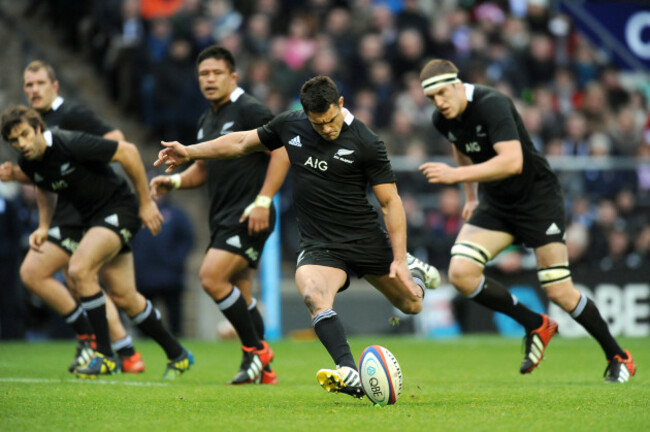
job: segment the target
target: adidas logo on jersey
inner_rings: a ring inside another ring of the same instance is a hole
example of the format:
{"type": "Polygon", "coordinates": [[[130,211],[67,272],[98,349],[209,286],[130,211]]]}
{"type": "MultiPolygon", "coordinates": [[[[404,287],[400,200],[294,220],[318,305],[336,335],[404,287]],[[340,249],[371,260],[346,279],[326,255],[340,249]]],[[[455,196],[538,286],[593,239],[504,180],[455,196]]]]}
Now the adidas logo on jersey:
{"type": "Polygon", "coordinates": [[[554,223],[552,223],[548,228],[546,231],[546,235],[556,235],[561,233],[561,232],[558,226],[554,223]]]}
{"type": "Polygon", "coordinates": [[[202,128],[198,130],[197,135],[197,140],[199,140],[199,141],[203,139],[204,135],[204,133],[203,128],[202,128]]]}
{"type": "Polygon", "coordinates": [[[482,131],[482,125],[477,125],[476,128],[476,135],[479,137],[485,137],[486,135],[486,133],[482,131]]]}
{"type": "Polygon", "coordinates": [[[41,182],[45,179],[42,176],[37,173],[35,173],[34,176],[34,182],[41,182]]]}
{"type": "Polygon", "coordinates": [[[289,143],[287,144],[298,147],[302,147],[300,136],[296,136],[287,142],[289,143]]]}
{"type": "Polygon", "coordinates": [[[450,131],[449,133],[448,131],[448,135],[447,137],[449,141],[455,142],[457,139],[455,135],[450,131]]]}
{"type": "Polygon", "coordinates": [[[226,244],[237,248],[241,248],[241,243],[240,239],[238,235],[236,235],[231,237],[226,240],[226,244]]]}
{"type": "Polygon", "coordinates": [[[117,214],[113,214],[108,216],[103,220],[107,223],[116,227],[120,226],[119,225],[119,219],[117,214]]]}

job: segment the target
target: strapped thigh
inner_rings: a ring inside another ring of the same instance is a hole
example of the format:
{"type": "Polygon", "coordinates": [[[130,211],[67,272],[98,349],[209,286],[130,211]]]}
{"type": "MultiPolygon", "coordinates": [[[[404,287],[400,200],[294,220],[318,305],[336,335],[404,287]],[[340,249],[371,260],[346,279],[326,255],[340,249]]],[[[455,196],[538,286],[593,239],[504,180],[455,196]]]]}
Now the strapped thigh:
{"type": "Polygon", "coordinates": [[[546,287],[551,285],[569,280],[571,277],[571,273],[569,267],[569,262],[559,264],[543,268],[539,268],[537,272],[540,283],[542,287],[546,287]]]}

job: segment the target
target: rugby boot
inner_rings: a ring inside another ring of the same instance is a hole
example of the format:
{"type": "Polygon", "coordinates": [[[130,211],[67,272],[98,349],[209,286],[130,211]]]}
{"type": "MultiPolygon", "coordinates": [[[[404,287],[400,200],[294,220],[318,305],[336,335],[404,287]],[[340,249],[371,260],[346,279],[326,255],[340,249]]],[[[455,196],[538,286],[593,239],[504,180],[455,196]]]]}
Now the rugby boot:
{"type": "Polygon", "coordinates": [[[336,369],[322,369],[317,372],[317,380],[322,387],[328,392],[334,392],[347,394],[355,398],[362,399],[364,395],[361,385],[358,371],[348,366],[343,366],[336,369]]]}
{"type": "Polygon", "coordinates": [[[558,327],[557,322],[553,321],[545,314],[541,314],[543,321],[541,326],[527,334],[524,339],[525,343],[525,356],[521,363],[520,372],[523,374],[531,373],[539,364],[544,357],[543,354],[552,337],[556,334],[558,327]]]}
{"type": "Polygon", "coordinates": [[[632,356],[628,350],[623,351],[627,357],[624,360],[620,355],[615,355],[609,362],[604,374],[606,382],[619,383],[627,382],[636,372],[636,366],[632,356]]]}

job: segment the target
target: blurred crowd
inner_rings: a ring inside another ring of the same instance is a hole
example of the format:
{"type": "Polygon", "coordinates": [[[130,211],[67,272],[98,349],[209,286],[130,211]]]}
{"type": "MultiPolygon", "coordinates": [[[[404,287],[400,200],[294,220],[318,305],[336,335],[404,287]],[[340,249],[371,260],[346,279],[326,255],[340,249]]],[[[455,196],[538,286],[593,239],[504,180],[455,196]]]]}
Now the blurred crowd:
{"type": "MultiPolygon", "coordinates": [[[[152,143],[164,139],[194,142],[196,120],[207,106],[197,87],[194,62],[197,52],[216,42],[234,52],[241,87],[266,103],[275,114],[298,106],[300,84],[314,75],[325,74],[334,78],[349,109],[383,138],[391,156],[408,156],[420,161],[451,155],[451,147],[430,125],[433,108],[423,96],[418,69],[429,59],[442,56],[458,64],[463,81],[493,86],[513,98],[536,147],[553,160],[581,160],[579,156],[646,158],[646,162],[609,168],[586,166],[559,172],[566,191],[569,226],[567,238],[573,264],[608,271],[650,265],[650,118],[648,110],[650,79],[642,75],[619,70],[604,53],[581,35],[567,16],[558,13],[554,0],[55,0],[32,0],[27,13],[43,13],[60,30],[63,43],[84,54],[105,81],[107,91],[125,113],[139,116],[151,132],[152,143]]],[[[460,216],[463,200],[461,187],[431,187],[418,172],[399,172],[398,183],[409,219],[409,249],[443,269],[447,267],[450,247],[462,222],[460,216]]],[[[296,248],[289,202],[284,210],[284,260],[293,261],[296,248]]]]}

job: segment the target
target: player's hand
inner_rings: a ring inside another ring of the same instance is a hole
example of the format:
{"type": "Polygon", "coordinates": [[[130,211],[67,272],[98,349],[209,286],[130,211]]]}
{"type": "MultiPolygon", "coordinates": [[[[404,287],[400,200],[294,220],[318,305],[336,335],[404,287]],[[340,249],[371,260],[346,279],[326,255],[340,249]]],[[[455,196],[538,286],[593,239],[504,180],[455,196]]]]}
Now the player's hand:
{"type": "Polygon", "coordinates": [[[153,199],[157,200],[160,196],[169,192],[174,189],[173,184],[169,176],[160,175],[152,178],[149,184],[150,193],[153,199]]]}
{"type": "Polygon", "coordinates": [[[29,244],[30,248],[40,253],[40,248],[47,239],[48,237],[48,229],[39,227],[29,236],[29,244]]]}
{"type": "Polygon", "coordinates": [[[254,202],[247,206],[240,218],[240,223],[244,222],[248,217],[249,221],[248,228],[249,235],[257,234],[268,229],[269,227],[270,207],[272,204],[272,199],[271,197],[259,194],[254,201],[254,202]]]}
{"type": "Polygon", "coordinates": [[[166,142],[162,141],[161,143],[165,148],[160,151],[158,155],[158,159],[152,164],[157,167],[164,163],[167,166],[166,173],[170,173],[177,167],[190,161],[190,159],[187,147],[176,141],[172,142],[166,142]]]}
{"type": "Polygon", "coordinates": [[[462,217],[465,221],[469,220],[474,211],[478,206],[480,201],[476,200],[470,200],[472,201],[467,201],[464,206],[462,212],[462,217]]]}
{"type": "Polygon", "coordinates": [[[389,277],[392,278],[398,278],[404,286],[408,288],[412,295],[418,298],[423,298],[423,290],[416,284],[414,282],[411,276],[405,259],[401,260],[395,260],[391,263],[389,277]]]}
{"type": "Polygon", "coordinates": [[[12,162],[5,162],[1,164],[0,165],[0,181],[5,182],[13,181],[15,179],[14,176],[14,167],[12,162]]]}
{"type": "Polygon", "coordinates": [[[419,169],[428,180],[429,183],[438,184],[440,183],[445,184],[452,184],[457,182],[454,175],[456,168],[455,168],[443,163],[433,162],[428,162],[421,165],[419,169]]]}
{"type": "Polygon", "coordinates": [[[162,228],[162,224],[164,220],[162,215],[159,210],[157,204],[153,200],[149,200],[144,203],[140,205],[139,215],[141,219],[144,224],[154,236],[158,234],[162,228]]]}
{"type": "Polygon", "coordinates": [[[270,209],[255,205],[255,203],[251,203],[243,213],[240,219],[240,223],[245,222],[248,218],[248,231],[249,235],[254,235],[262,232],[268,230],[269,226],[270,209]]]}

